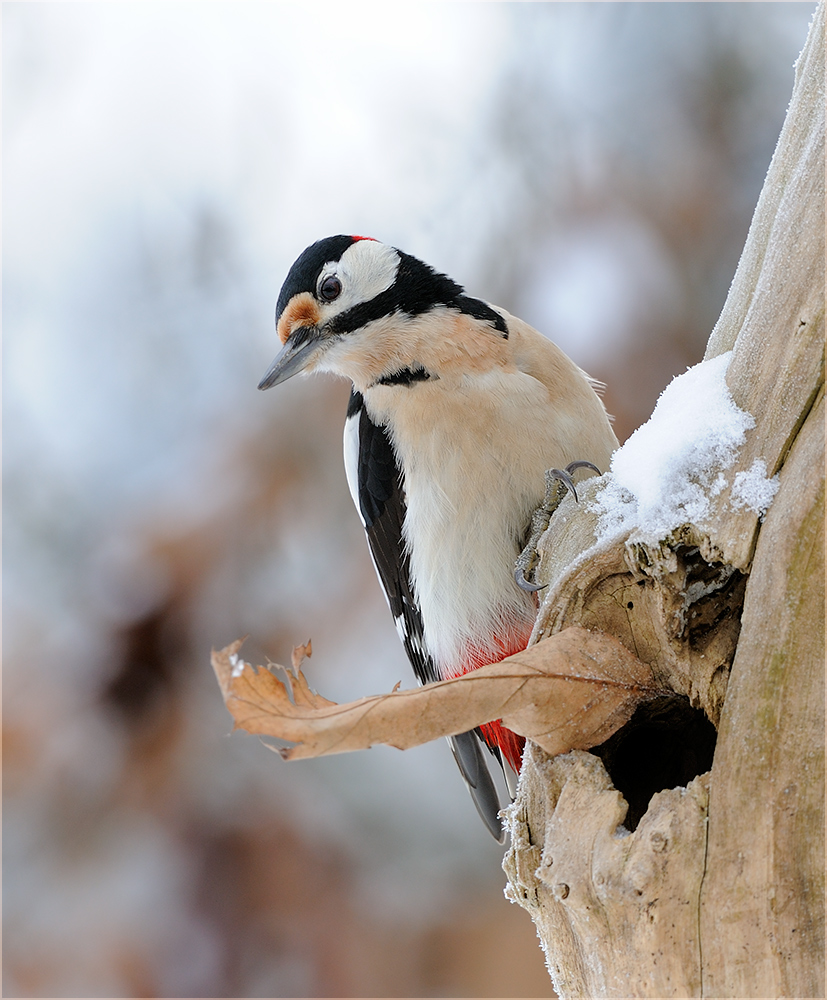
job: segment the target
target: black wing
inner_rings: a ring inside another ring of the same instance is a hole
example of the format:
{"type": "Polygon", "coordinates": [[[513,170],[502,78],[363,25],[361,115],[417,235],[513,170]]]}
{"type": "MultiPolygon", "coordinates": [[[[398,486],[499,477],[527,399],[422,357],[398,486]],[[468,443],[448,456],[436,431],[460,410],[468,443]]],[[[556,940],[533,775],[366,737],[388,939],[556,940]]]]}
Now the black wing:
{"type": "Polygon", "coordinates": [[[402,531],[406,508],[401,476],[387,432],[384,427],[373,423],[368,414],[361,395],[354,390],[349,402],[345,436],[357,434],[357,445],[353,448],[353,441],[347,442],[346,458],[356,458],[355,476],[348,470],[351,485],[355,480],[359,511],[364,526],[374,564],[407,655],[420,683],[426,684],[440,679],[434,663],[424,647],[424,632],[421,616],[411,588],[408,554],[404,545],[402,531]]]}
{"type": "MultiPolygon", "coordinates": [[[[423,684],[440,680],[438,671],[425,646],[422,618],[412,588],[409,559],[403,538],[403,526],[406,510],[404,485],[387,429],[371,420],[361,394],[353,389],[349,402],[345,427],[345,463],[349,484],[365,529],[373,561],[404,647],[418,681],[423,684]]],[[[454,756],[483,821],[496,839],[502,841],[503,835],[498,813],[500,804],[482,749],[481,738],[475,731],[449,737],[454,756]]]]}

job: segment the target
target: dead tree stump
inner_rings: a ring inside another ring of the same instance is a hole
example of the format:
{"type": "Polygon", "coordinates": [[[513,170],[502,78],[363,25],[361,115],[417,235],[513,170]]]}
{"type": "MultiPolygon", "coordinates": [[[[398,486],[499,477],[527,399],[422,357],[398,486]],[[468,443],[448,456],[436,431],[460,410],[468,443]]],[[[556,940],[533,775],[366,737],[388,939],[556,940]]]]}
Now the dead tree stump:
{"type": "Polygon", "coordinates": [[[535,745],[527,750],[517,799],[510,811],[512,845],[505,859],[509,897],[527,909],[535,922],[559,996],[722,997],[824,997],[824,4],[820,4],[797,67],[793,96],[729,296],[708,344],[707,359],[732,351],[726,378],[734,402],[756,420],[705,517],[657,537],[640,524],[607,547],[597,545],[597,514],[589,507],[606,487],[605,479],[582,484],[580,504],[564,501],[543,537],[537,579],[549,585],[532,640],[578,625],[611,633],[645,663],[676,698],[633,720],[600,749],[551,757],[535,745]],[[749,475],[759,460],[779,486],[764,519],[733,493],[738,475],[749,475]]]}

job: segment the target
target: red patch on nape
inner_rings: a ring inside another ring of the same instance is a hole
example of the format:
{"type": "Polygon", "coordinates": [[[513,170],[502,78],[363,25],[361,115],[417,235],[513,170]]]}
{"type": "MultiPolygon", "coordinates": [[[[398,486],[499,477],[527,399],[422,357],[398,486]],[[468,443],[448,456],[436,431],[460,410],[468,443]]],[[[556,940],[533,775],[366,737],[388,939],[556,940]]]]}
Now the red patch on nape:
{"type": "Polygon", "coordinates": [[[351,235],[351,239],[355,241],[363,241],[363,240],[376,242],[377,240],[374,238],[365,236],[357,235],[351,235]]]}

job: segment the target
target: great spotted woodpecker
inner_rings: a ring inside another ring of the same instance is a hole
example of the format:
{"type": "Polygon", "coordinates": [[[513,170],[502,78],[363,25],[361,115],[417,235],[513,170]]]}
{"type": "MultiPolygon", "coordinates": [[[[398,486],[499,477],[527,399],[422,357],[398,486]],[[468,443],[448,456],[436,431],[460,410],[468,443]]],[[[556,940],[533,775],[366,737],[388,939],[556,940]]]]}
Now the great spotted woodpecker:
{"type": "MultiPolygon", "coordinates": [[[[454,677],[517,652],[526,647],[536,615],[537,596],[516,583],[514,569],[533,512],[544,499],[546,470],[584,459],[605,470],[617,441],[593,383],[556,345],[510,313],[466,294],[460,285],[414,257],[367,237],[340,235],[314,242],[293,263],[278,297],[276,321],[282,348],[258,388],[267,389],[300,372],[330,372],[353,381],[344,431],[344,459],[350,491],[365,528],[371,554],[404,647],[420,684],[454,677]]],[[[496,839],[502,840],[498,797],[482,747],[519,773],[524,740],[495,721],[449,739],[458,765],[484,821],[496,839]]]]}

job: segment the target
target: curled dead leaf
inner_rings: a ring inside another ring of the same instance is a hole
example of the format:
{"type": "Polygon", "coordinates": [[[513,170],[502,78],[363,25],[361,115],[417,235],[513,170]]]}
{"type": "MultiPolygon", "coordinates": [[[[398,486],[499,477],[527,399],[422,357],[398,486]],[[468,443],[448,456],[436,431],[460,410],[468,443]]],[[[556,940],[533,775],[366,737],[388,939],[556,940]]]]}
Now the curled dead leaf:
{"type": "Polygon", "coordinates": [[[458,678],[339,705],[314,692],[297,664],[294,650],[294,674],[284,683],[265,667],[254,668],[237,656],[243,639],[212,653],[212,662],[226,704],[238,728],[297,744],[279,751],[285,759],[297,759],[369,748],[379,743],[406,749],[441,737],[468,731],[483,723],[501,718],[506,727],[532,740],[552,755],[590,747],[603,742],[630,718],[638,704],[661,693],[649,667],[637,659],[615,637],[574,626],[548,638],[511,657],[458,678]]]}
{"type": "Polygon", "coordinates": [[[308,639],[307,643],[296,646],[292,649],[291,662],[294,674],[298,671],[304,659],[312,657],[312,640],[308,639]]]}

